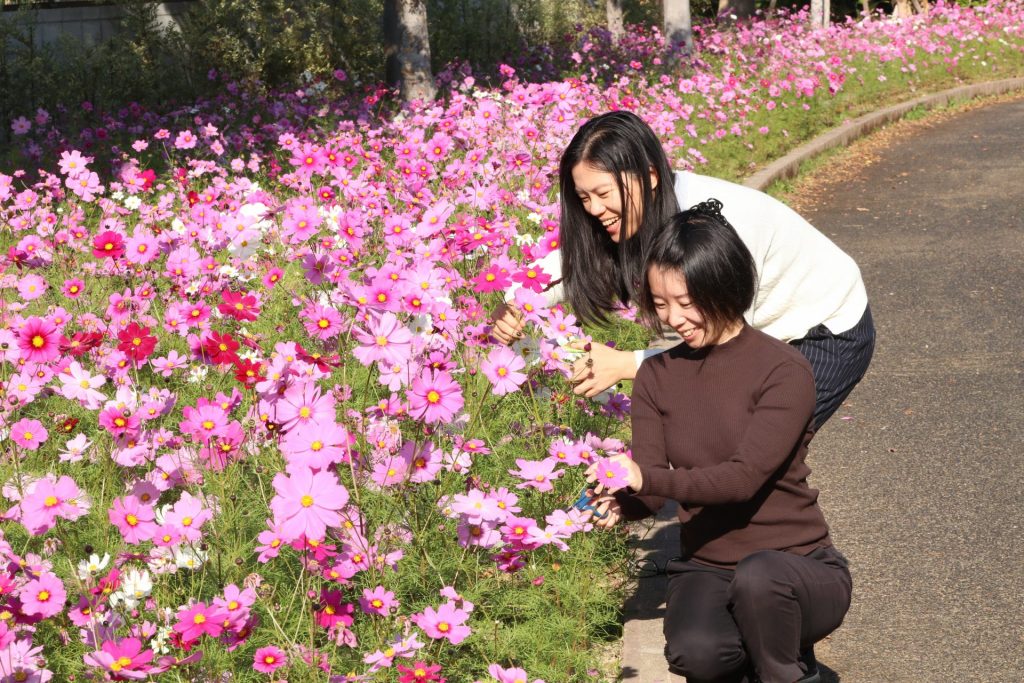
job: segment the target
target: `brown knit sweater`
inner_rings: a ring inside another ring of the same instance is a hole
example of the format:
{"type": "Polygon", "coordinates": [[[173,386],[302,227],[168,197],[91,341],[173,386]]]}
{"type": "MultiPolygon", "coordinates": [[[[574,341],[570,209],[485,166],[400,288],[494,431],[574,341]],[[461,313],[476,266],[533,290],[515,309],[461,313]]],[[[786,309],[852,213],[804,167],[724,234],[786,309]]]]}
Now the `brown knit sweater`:
{"type": "Polygon", "coordinates": [[[644,361],[635,380],[632,402],[633,456],[643,475],[642,489],[633,496],[619,497],[627,518],[643,517],[659,510],[666,498],[678,501],[683,556],[717,566],[731,567],[753,552],[769,549],[805,554],[818,547],[831,545],[827,525],[817,502],[818,491],[806,483],[810,470],[804,459],[813,433],[814,383],[810,365],[796,349],[746,325],[736,338],[705,349],[692,350],[684,344],[644,361]]]}

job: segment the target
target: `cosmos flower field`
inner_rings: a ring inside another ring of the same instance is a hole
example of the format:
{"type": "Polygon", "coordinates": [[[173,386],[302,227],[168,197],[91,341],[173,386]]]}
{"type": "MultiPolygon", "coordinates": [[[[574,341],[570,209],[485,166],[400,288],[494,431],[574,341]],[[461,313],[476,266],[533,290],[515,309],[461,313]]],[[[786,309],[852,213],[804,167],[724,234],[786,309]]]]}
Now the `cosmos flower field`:
{"type": "Polygon", "coordinates": [[[598,533],[573,506],[589,463],[628,450],[628,395],[616,392],[588,402],[571,394],[567,341],[591,338],[569,311],[542,296],[552,277],[533,264],[558,247],[557,166],[560,152],[583,120],[612,108],[631,108],[656,129],[678,167],[719,174],[748,167],[805,135],[799,121],[853,93],[886,93],[1021,73],[1024,4],[995,2],[972,8],[944,4],[916,20],[851,22],[811,32],[801,15],[699,34],[696,62],[673,66],[657,33],[640,32],[615,49],[584,34],[564,54],[566,76],[506,65],[498,86],[486,89],[465,73],[450,72],[439,100],[398,111],[383,90],[343,88],[344,73],[273,92],[225,82],[220,96],[161,113],[134,105],[108,112],[69,102],[63,112],[27,111],[10,126],[14,143],[0,174],[0,511],[0,681],[131,680],[263,681],[579,681],[612,679],[628,553],[624,533],[598,533]],[[506,348],[488,336],[489,313],[509,292],[530,321],[528,338],[506,348]]]}

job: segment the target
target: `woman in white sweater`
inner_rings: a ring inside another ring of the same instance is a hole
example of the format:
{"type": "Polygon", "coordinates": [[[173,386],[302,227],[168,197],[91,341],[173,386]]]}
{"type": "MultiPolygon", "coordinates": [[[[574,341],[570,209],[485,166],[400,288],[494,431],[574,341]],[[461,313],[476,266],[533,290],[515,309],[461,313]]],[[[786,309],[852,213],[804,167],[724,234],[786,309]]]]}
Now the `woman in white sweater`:
{"type": "MultiPolygon", "coordinates": [[[[643,275],[639,270],[651,242],[674,213],[712,197],[722,202],[724,216],[731,222],[755,259],[758,279],[754,303],[744,316],[750,325],[799,348],[814,369],[817,397],[814,422],[819,428],[838,407],[863,376],[872,355],[875,334],[864,285],[856,262],[794,211],[764,193],[718,179],[686,172],[673,173],[657,135],[637,115],[621,110],[600,115],[583,124],[563,154],[560,165],[560,248],[540,261],[539,266],[558,283],[546,293],[551,301],[566,299],[581,322],[604,323],[618,303],[631,304],[643,275]]],[[[576,393],[591,397],[624,379],[633,379],[642,360],[664,349],[622,351],[595,344],[587,358],[576,363],[576,393]]],[[[492,334],[500,341],[509,343],[523,334],[523,321],[512,305],[496,312],[492,334]]]]}

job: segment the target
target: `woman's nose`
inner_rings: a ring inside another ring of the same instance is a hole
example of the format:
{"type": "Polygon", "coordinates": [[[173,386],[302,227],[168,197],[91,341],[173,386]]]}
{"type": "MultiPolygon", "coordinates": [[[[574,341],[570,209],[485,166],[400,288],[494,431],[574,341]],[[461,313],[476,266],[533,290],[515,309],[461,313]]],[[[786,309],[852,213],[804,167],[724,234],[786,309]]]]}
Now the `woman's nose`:
{"type": "Polygon", "coordinates": [[[603,204],[599,200],[591,199],[588,203],[586,207],[587,211],[592,215],[596,217],[601,215],[605,212],[605,208],[603,204]]]}

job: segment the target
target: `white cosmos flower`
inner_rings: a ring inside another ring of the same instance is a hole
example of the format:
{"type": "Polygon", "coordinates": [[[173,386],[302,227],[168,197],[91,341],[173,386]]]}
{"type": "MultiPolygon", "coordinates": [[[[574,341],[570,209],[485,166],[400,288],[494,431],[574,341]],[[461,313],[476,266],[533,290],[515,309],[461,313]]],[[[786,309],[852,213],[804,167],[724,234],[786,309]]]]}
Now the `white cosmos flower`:
{"type": "Polygon", "coordinates": [[[96,554],[91,554],[89,558],[80,562],[77,568],[78,579],[85,580],[96,575],[104,569],[109,564],[111,557],[107,552],[101,557],[96,554]]]}

